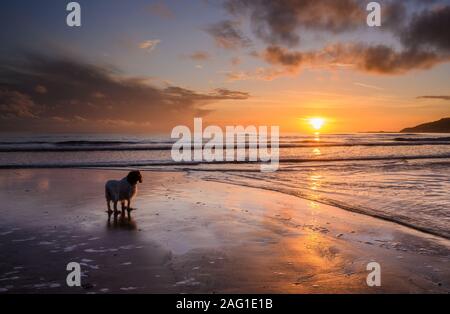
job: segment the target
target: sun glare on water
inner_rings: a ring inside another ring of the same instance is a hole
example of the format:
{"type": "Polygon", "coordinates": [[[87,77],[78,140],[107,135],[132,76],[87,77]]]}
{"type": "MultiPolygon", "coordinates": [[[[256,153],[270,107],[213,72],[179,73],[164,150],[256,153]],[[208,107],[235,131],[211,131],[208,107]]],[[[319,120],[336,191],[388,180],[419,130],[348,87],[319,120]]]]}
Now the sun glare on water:
{"type": "Polygon", "coordinates": [[[317,131],[321,129],[325,123],[325,119],[317,117],[313,118],[308,119],[309,124],[317,131]]]}

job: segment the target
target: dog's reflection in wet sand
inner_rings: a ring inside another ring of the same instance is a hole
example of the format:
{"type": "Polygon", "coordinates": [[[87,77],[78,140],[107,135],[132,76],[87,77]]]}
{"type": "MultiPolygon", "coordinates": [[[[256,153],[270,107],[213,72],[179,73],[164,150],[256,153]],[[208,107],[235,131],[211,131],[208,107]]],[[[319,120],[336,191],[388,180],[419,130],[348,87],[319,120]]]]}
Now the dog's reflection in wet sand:
{"type": "Polygon", "coordinates": [[[110,212],[108,212],[108,216],[107,225],[108,229],[118,229],[131,230],[135,230],[137,229],[137,225],[133,218],[129,217],[131,216],[126,217],[125,213],[126,212],[122,210],[122,212],[118,214],[114,214],[110,212]]]}

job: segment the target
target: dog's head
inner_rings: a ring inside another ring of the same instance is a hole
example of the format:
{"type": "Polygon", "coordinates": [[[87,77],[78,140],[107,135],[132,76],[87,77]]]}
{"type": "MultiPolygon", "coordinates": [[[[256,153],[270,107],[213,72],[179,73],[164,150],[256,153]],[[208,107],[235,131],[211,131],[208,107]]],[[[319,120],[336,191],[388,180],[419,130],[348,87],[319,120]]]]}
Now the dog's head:
{"type": "Polygon", "coordinates": [[[131,171],[127,176],[127,180],[131,185],[135,185],[138,183],[136,182],[142,183],[142,176],[140,172],[140,171],[135,170],[137,171],[131,171]]]}

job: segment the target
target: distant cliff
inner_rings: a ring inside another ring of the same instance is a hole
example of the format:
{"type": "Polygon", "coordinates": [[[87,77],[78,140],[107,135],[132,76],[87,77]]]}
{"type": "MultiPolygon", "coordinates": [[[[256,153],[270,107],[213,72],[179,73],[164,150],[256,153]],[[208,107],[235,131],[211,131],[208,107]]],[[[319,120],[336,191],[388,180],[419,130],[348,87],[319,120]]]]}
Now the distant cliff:
{"type": "Polygon", "coordinates": [[[402,129],[401,132],[404,133],[450,133],[450,117],[448,118],[444,118],[437,121],[421,124],[414,127],[402,129]]]}

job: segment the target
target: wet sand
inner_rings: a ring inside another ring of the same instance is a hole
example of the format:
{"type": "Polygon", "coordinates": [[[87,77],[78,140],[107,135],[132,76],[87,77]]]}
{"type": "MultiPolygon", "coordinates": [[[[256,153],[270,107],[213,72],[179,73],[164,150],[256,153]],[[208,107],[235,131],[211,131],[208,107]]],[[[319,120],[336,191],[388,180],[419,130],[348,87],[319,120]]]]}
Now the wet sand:
{"type": "Polygon", "coordinates": [[[0,195],[2,199],[0,229],[0,293],[421,293],[450,293],[450,241],[420,232],[389,222],[276,192],[201,180],[196,176],[180,172],[143,172],[144,181],[132,206],[137,208],[130,219],[107,220],[103,186],[107,179],[123,177],[127,172],[114,170],[54,169],[33,170],[0,170],[0,195]],[[83,287],[67,287],[66,282],[66,265],[70,262],[81,263],[83,287]],[[366,264],[376,260],[381,266],[381,287],[368,287],[366,283],[366,264]]]}

